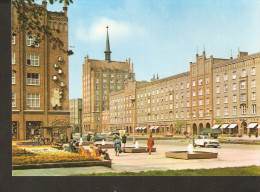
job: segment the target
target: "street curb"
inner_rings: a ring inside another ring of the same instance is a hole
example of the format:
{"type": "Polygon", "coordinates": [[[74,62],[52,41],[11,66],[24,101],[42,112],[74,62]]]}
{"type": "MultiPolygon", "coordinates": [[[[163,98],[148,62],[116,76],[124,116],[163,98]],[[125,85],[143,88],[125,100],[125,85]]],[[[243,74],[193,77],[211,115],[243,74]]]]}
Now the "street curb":
{"type": "Polygon", "coordinates": [[[83,161],[71,162],[67,162],[49,163],[36,164],[18,165],[14,165],[12,166],[13,170],[34,169],[51,168],[57,168],[74,167],[81,167],[98,166],[102,166],[106,167],[111,168],[111,165],[112,161],[110,160],[103,160],[101,161],[83,161]]]}

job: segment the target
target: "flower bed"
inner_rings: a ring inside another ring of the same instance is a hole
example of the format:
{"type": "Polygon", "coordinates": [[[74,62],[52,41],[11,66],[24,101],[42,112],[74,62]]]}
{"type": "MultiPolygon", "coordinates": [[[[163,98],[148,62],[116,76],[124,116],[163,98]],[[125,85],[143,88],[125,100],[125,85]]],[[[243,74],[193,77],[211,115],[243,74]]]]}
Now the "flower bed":
{"type": "Polygon", "coordinates": [[[31,154],[31,152],[29,152],[25,149],[23,148],[13,147],[12,150],[12,154],[15,155],[20,154],[18,155],[23,154],[31,154]]]}
{"type": "Polygon", "coordinates": [[[87,161],[101,160],[101,158],[97,157],[91,157],[93,156],[75,154],[67,152],[63,152],[65,153],[54,153],[44,154],[40,154],[33,156],[29,156],[25,155],[17,157],[17,156],[12,157],[13,165],[33,164],[46,163],[64,162],[87,161]]]}
{"type": "Polygon", "coordinates": [[[60,149],[55,146],[51,145],[34,145],[30,142],[13,142],[12,149],[13,157],[12,155],[13,170],[20,169],[32,169],[47,168],[70,167],[75,167],[98,166],[102,166],[111,167],[111,161],[103,160],[103,158],[97,157],[87,154],[81,154],[68,152],[60,149]]]}
{"type": "Polygon", "coordinates": [[[21,143],[16,143],[16,145],[23,146],[44,146],[42,144],[31,142],[19,142],[21,143]]]}

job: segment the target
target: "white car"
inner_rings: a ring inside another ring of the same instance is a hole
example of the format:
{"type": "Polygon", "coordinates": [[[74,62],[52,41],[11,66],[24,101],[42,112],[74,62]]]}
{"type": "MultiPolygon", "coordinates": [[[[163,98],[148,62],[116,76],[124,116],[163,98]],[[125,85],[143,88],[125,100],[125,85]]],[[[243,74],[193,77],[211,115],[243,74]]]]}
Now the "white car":
{"type": "Polygon", "coordinates": [[[216,148],[219,146],[219,141],[216,139],[212,139],[208,137],[210,136],[204,135],[200,135],[196,137],[195,136],[194,143],[194,147],[198,146],[202,146],[207,147],[212,146],[216,148]]]}

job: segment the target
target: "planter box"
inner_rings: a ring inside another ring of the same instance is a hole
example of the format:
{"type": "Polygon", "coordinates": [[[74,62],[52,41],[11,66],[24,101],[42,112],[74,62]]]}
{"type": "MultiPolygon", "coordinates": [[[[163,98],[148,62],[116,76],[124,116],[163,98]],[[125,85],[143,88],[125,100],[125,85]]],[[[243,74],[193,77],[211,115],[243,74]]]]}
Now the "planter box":
{"type": "Polygon", "coordinates": [[[110,148],[114,148],[114,145],[112,144],[107,144],[103,145],[99,144],[96,144],[96,146],[99,145],[101,145],[101,148],[104,149],[110,148]]]}
{"type": "Polygon", "coordinates": [[[165,156],[170,158],[185,159],[204,159],[217,158],[218,153],[206,152],[198,151],[194,151],[194,153],[190,154],[186,151],[172,151],[168,152],[165,152],[165,156]]]}
{"type": "Polygon", "coordinates": [[[84,141],[83,140],[82,145],[87,145],[94,144],[94,142],[88,141],[84,141]]]}
{"type": "Polygon", "coordinates": [[[14,165],[12,166],[13,170],[31,169],[35,169],[50,168],[56,168],[73,167],[81,167],[98,166],[103,166],[111,168],[111,160],[102,160],[98,161],[87,161],[69,162],[64,162],[50,163],[34,164],[18,165],[14,165]]]}
{"type": "MultiPolygon", "coordinates": [[[[133,148],[135,147],[124,147],[126,148],[121,148],[122,152],[129,153],[144,153],[148,152],[147,148],[145,147],[133,148]]],[[[152,152],[156,152],[156,148],[152,148],[152,152]]]]}

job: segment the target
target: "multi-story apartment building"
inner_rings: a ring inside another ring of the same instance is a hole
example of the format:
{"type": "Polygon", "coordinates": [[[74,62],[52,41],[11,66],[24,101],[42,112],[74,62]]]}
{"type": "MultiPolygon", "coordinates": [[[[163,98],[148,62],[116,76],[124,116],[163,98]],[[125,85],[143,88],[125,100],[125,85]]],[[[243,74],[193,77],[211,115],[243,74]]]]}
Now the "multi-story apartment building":
{"type": "Polygon", "coordinates": [[[213,79],[214,83],[213,92],[213,102],[214,119],[222,119],[222,124],[221,128],[227,133],[231,132],[232,133],[246,134],[259,132],[260,124],[260,102],[259,98],[260,90],[260,78],[257,76],[260,71],[260,53],[250,55],[246,52],[240,52],[240,50],[236,59],[231,59],[227,61],[219,63],[213,66],[213,79]]]}
{"type": "Polygon", "coordinates": [[[260,127],[260,115],[258,101],[256,95],[260,93],[260,80],[257,76],[257,71],[260,71],[260,53],[249,55],[245,52],[239,52],[238,58],[222,59],[211,56],[207,58],[204,50],[202,56],[196,55],[196,62],[190,62],[190,71],[158,80],[152,79],[151,82],[145,82],[138,84],[140,82],[129,82],[122,91],[112,93],[109,95],[110,101],[110,129],[123,128],[130,132],[137,131],[163,133],[167,131],[176,132],[179,127],[175,127],[175,123],[179,121],[185,122],[180,131],[183,132],[197,134],[204,128],[221,128],[223,133],[246,134],[258,132],[260,127]]]}
{"type": "Polygon", "coordinates": [[[91,131],[105,131],[107,125],[103,119],[109,117],[105,111],[109,110],[109,93],[114,91],[118,91],[123,90],[126,83],[129,79],[134,78],[133,68],[133,64],[131,64],[129,59],[124,62],[114,61],[111,60],[111,55],[109,39],[108,31],[107,29],[107,34],[105,56],[105,60],[99,60],[89,59],[88,56],[84,58],[83,70],[82,83],[82,127],[84,132],[91,131]]]}
{"type": "Polygon", "coordinates": [[[79,99],[72,99],[69,101],[70,115],[70,124],[73,131],[73,132],[80,133],[82,132],[81,128],[82,118],[82,99],[78,98],[79,99]]]}
{"type": "Polygon", "coordinates": [[[192,123],[192,133],[197,134],[204,128],[210,128],[213,123],[213,95],[212,91],[214,83],[212,76],[213,72],[212,67],[217,63],[226,61],[227,59],[214,58],[211,56],[207,59],[206,55],[204,50],[201,56],[196,53],[196,62],[190,62],[190,110],[191,112],[190,119],[192,123]]]}
{"type": "MultiPolygon", "coordinates": [[[[68,134],[67,129],[69,126],[69,97],[68,58],[67,54],[57,48],[56,50],[52,49],[52,43],[49,42],[47,38],[43,39],[39,44],[34,45],[34,41],[35,35],[40,31],[33,31],[32,36],[28,35],[27,31],[19,31],[16,35],[12,37],[12,127],[13,139],[28,139],[32,137],[32,135],[39,134],[45,138],[51,137],[62,132],[68,134]]],[[[63,41],[65,50],[68,46],[68,26],[67,7],[63,6],[63,12],[53,12],[47,11],[47,2],[42,0],[42,5],[34,5],[36,6],[44,6],[44,12],[42,22],[43,25],[49,25],[53,30],[53,34],[56,35],[63,41]],[[55,30],[60,29],[60,31],[58,35],[55,30]]],[[[16,10],[12,9],[12,24],[14,27],[19,27],[16,10]]]]}
{"type": "MultiPolygon", "coordinates": [[[[184,73],[161,79],[152,79],[151,82],[129,82],[126,86],[124,91],[116,92],[110,94],[110,127],[113,129],[121,128],[125,129],[129,132],[133,132],[133,129],[147,133],[151,131],[161,133],[166,131],[175,132],[174,122],[178,120],[187,121],[189,120],[190,113],[189,100],[189,72],[184,73]]],[[[186,126],[188,129],[182,130],[189,133],[189,121],[186,126]]]]}

